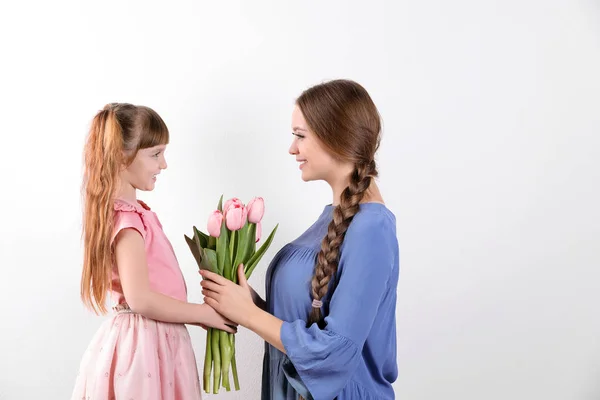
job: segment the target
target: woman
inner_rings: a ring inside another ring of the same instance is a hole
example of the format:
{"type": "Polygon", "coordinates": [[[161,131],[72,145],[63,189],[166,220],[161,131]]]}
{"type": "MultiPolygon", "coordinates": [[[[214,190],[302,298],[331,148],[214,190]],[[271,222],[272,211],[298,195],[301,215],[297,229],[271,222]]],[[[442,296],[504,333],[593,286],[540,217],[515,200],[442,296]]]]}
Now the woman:
{"type": "Polygon", "coordinates": [[[275,400],[303,398],[321,400],[340,399],[394,399],[394,393],[391,385],[397,377],[395,311],[399,266],[399,258],[394,215],[386,207],[374,178],[378,175],[374,157],[379,146],[381,125],[378,111],[366,90],[354,81],[335,80],[309,88],[298,98],[292,116],[292,128],[294,139],[289,151],[299,162],[303,181],[324,180],[330,185],[333,193],[333,203],[325,207],[320,217],[306,232],[278,252],[267,271],[266,301],[261,300],[243,278],[243,265],[239,270],[239,286],[207,271],[202,271],[202,285],[206,303],[227,318],[255,332],[267,342],[263,368],[262,398],[275,400]]]}

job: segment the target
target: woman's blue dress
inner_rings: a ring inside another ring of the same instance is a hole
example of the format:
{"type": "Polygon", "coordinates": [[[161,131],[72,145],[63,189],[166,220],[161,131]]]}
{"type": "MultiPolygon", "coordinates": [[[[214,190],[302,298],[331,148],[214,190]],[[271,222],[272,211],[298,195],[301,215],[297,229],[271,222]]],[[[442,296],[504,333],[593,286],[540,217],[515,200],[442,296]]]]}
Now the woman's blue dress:
{"type": "Polygon", "coordinates": [[[395,399],[392,385],[398,374],[396,356],[396,305],[399,270],[399,253],[394,214],[381,203],[363,203],[350,225],[341,248],[339,267],[335,279],[331,280],[328,295],[322,300],[326,326],[322,331],[315,323],[306,328],[306,323],[311,307],[311,282],[319,249],[333,215],[333,205],[326,206],[318,220],[298,238],[281,249],[270,264],[266,279],[266,293],[267,311],[282,320],[281,337],[287,355],[266,343],[263,367],[262,400],[297,400],[299,394],[305,398],[318,400],[395,399]]]}

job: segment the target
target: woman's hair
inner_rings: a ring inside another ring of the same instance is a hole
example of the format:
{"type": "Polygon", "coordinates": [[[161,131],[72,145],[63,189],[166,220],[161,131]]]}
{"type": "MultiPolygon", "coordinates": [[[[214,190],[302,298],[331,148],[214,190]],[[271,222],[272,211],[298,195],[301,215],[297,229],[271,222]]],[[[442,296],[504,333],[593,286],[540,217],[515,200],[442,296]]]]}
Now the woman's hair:
{"type": "Polygon", "coordinates": [[[83,225],[84,258],[81,282],[81,297],[84,304],[98,314],[106,313],[105,303],[107,292],[110,288],[113,257],[112,244],[114,208],[113,203],[120,187],[119,177],[121,170],[131,164],[139,150],[169,143],[169,133],[165,123],[155,111],[147,107],[123,103],[110,103],[96,114],[92,122],[84,151],[84,176],[82,188],[84,206],[83,225]]]}
{"type": "Polygon", "coordinates": [[[327,234],[322,240],[312,281],[312,298],[317,301],[309,316],[308,325],[317,322],[322,329],[324,321],[319,304],[327,293],[330,282],[337,272],[341,246],[352,219],[359,212],[359,204],[363,199],[373,179],[378,173],[374,157],[380,142],[381,121],[379,113],[367,91],[358,83],[347,80],[334,80],[314,86],[303,92],[296,102],[310,129],[329,153],[338,160],[351,163],[355,166],[351,173],[349,185],[342,192],[339,205],[334,208],[333,219],[329,224],[327,234]]]}

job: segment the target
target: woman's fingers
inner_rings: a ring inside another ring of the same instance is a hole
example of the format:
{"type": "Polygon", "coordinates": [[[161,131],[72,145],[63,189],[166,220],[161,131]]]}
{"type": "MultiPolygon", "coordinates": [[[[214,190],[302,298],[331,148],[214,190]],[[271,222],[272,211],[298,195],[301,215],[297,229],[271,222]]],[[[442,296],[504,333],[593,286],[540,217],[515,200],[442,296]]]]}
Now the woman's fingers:
{"type": "Polygon", "coordinates": [[[201,283],[202,288],[216,293],[219,293],[222,287],[223,286],[210,280],[202,280],[201,283]]]}
{"type": "Polygon", "coordinates": [[[209,280],[214,282],[222,286],[228,283],[229,282],[227,279],[217,274],[207,270],[201,270],[200,273],[202,277],[206,280],[209,280]]]}
{"type": "Polygon", "coordinates": [[[241,263],[238,267],[238,282],[241,287],[247,288],[248,286],[244,271],[244,265],[242,264],[241,263]]]}
{"type": "Polygon", "coordinates": [[[218,300],[218,293],[205,289],[203,289],[202,292],[203,295],[207,297],[209,297],[213,299],[218,300]]]}

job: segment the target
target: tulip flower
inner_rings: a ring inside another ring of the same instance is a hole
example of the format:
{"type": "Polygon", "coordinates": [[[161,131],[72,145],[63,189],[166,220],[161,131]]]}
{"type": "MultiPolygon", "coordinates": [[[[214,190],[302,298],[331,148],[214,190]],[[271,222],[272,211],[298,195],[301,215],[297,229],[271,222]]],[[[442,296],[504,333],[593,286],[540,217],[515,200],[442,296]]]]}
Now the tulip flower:
{"type": "Polygon", "coordinates": [[[224,217],[221,211],[215,209],[210,215],[208,219],[207,228],[208,234],[213,237],[218,238],[220,237],[221,227],[224,217]]]}
{"type": "Polygon", "coordinates": [[[231,203],[228,208],[225,212],[225,219],[227,228],[231,231],[237,231],[241,229],[246,223],[247,219],[247,212],[246,208],[243,204],[239,203],[231,203]]]}
{"type": "Polygon", "coordinates": [[[232,204],[235,204],[243,206],[244,205],[239,198],[233,197],[225,202],[222,210],[223,210],[224,214],[227,211],[232,204]]]}
{"type": "MultiPolygon", "coordinates": [[[[193,238],[183,235],[200,269],[208,269],[232,281],[237,282],[237,265],[244,264],[244,276],[248,279],[273,241],[278,226],[277,224],[259,248],[256,244],[261,240],[262,230],[261,221],[265,211],[263,198],[257,196],[249,202],[247,207],[239,199],[234,197],[228,200],[223,204],[223,196],[221,196],[216,210],[210,214],[207,223],[207,234],[195,228],[193,238]]],[[[204,362],[203,385],[206,392],[219,393],[219,388],[224,387],[228,392],[231,388],[229,377],[231,373],[235,390],[240,390],[237,370],[235,344],[235,335],[213,328],[208,328],[207,332],[204,362]]]]}
{"type": "Polygon", "coordinates": [[[253,223],[258,223],[262,220],[264,213],[264,201],[262,197],[255,197],[249,202],[247,206],[248,216],[248,222],[253,223]]]}

